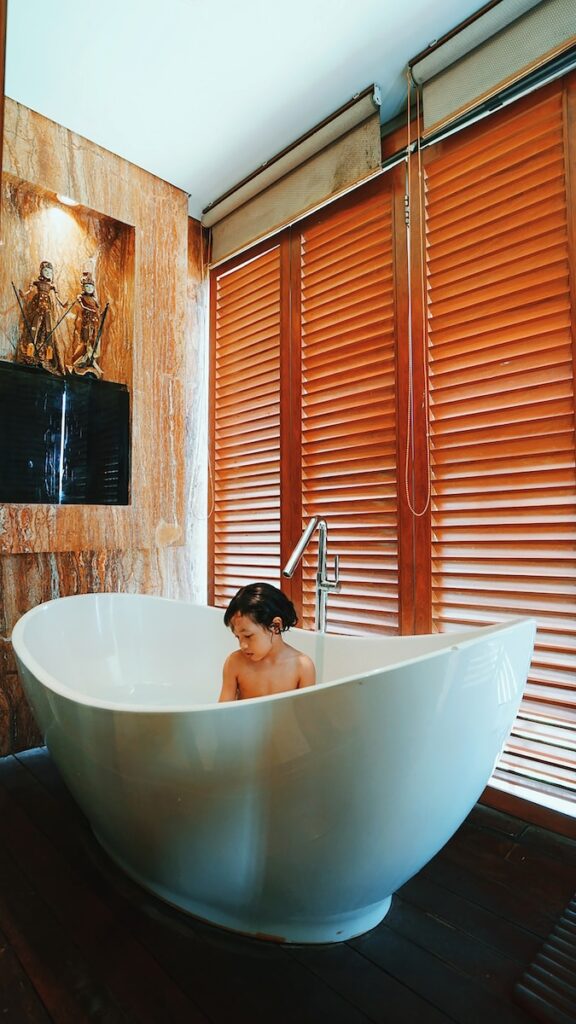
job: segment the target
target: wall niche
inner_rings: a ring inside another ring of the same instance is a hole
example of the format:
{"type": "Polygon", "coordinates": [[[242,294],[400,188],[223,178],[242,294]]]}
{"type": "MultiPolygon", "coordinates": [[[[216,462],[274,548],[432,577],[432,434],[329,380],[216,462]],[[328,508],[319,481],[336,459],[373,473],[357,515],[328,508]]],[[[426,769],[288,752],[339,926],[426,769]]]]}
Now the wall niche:
{"type": "MultiPolygon", "coordinates": [[[[5,173],[3,177],[2,218],[2,259],[0,263],[0,359],[13,361],[25,326],[13,285],[24,293],[38,276],[40,263],[45,260],[52,262],[54,273],[53,280],[61,300],[69,304],[82,292],[81,278],[84,271],[92,274],[101,311],[109,304],[102,336],[99,362],[105,380],[132,387],[132,342],[134,323],[134,227],[80,205],[65,205],[54,193],[5,173]]],[[[71,362],[76,305],[56,330],[66,362],[71,362]]]]}
{"type": "Polygon", "coordinates": [[[134,228],[16,178],[6,174],[3,184],[3,254],[0,276],[0,503],[129,504],[130,401],[129,392],[132,380],[132,348],[134,272],[134,228]],[[42,261],[49,261],[53,267],[52,336],[36,345],[43,332],[37,331],[33,313],[42,261]],[[93,328],[98,324],[98,347],[82,357],[79,343],[83,312],[83,304],[95,302],[93,328]],[[82,295],[87,280],[96,290],[92,296],[82,295]]]}

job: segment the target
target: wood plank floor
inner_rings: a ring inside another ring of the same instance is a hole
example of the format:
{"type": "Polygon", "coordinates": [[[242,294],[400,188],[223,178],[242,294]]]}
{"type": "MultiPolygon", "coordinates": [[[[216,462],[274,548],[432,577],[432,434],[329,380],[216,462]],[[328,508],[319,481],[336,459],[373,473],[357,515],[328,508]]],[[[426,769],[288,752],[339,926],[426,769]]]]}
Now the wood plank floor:
{"type": "Polygon", "coordinates": [[[281,947],[239,937],[193,920],[149,895],[115,868],[97,845],[86,822],[66,790],[45,748],[0,760],[0,1021],[10,1024],[125,1024],[326,1024],[361,1024],[367,1022],[414,1024],[510,1024],[534,1020],[514,999],[512,990],[576,890],[576,842],[478,804],[446,847],[393,897],[392,908],[382,924],[360,938],[336,946],[281,947]]]}

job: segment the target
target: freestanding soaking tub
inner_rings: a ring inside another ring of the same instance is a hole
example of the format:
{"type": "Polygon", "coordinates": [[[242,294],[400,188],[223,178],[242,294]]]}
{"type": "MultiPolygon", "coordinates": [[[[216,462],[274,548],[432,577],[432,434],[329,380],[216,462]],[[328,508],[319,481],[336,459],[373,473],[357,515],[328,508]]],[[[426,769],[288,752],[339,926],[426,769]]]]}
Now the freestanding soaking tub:
{"type": "Polygon", "coordinates": [[[21,679],[55,762],[105,850],[134,879],[166,901],[215,924],[276,941],[311,943],[343,941],[376,925],[388,911],[392,893],[422,867],[454,833],[481,794],[513,722],[525,682],[533,649],[534,623],[526,619],[457,634],[407,637],[346,637],[291,630],[286,639],[315,659],[319,684],[311,689],[218,705],[222,660],[237,645],[217,609],[141,595],[101,594],[58,599],[36,607],[21,618],[12,634],[21,679]]]}

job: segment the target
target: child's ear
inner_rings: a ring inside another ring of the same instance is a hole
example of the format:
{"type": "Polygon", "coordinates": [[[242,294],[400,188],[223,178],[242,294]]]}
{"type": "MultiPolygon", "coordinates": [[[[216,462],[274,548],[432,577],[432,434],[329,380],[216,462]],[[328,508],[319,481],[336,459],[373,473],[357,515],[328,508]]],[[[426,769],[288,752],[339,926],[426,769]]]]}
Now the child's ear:
{"type": "Polygon", "coordinates": [[[281,634],[283,625],[282,620],[278,615],[272,621],[271,626],[272,632],[276,634],[281,634]]]}

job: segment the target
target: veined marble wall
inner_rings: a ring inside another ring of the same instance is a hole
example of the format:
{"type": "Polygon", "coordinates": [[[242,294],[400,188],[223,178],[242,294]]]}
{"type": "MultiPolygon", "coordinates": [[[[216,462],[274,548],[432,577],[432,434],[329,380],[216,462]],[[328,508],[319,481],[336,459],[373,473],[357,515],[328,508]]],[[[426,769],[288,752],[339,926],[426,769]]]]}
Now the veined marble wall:
{"type": "Polygon", "coordinates": [[[4,164],[6,188],[15,177],[43,190],[72,196],[83,206],[134,227],[134,302],[132,348],[132,503],[129,507],[22,505],[0,505],[0,756],[35,745],[39,738],[16,675],[9,634],[20,615],[38,603],[58,596],[97,591],[136,591],[192,600],[204,600],[205,479],[201,467],[205,462],[205,334],[207,289],[200,224],[187,217],[187,197],[183,192],[7,98],[5,111],[4,164]]]}

